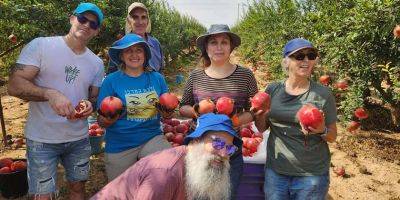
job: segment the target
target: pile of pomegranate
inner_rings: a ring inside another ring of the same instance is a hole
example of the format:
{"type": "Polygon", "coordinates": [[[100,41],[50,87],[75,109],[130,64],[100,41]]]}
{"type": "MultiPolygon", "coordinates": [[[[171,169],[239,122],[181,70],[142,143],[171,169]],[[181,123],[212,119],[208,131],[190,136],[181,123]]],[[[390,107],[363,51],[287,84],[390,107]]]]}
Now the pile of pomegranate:
{"type": "Polygon", "coordinates": [[[103,128],[101,127],[100,126],[98,123],[99,122],[95,122],[89,126],[89,136],[102,136],[105,132],[103,128]]]}
{"type": "Polygon", "coordinates": [[[6,174],[18,171],[21,171],[26,170],[27,166],[26,162],[21,160],[14,160],[11,158],[4,158],[0,159],[0,174],[6,174]]]}
{"type": "Polygon", "coordinates": [[[257,131],[252,128],[253,124],[254,123],[249,123],[241,128],[240,133],[241,138],[242,136],[243,144],[242,153],[244,157],[252,157],[257,151],[259,146],[263,140],[263,134],[257,131]]]}
{"type": "Polygon", "coordinates": [[[191,120],[181,121],[177,119],[173,118],[171,119],[163,119],[162,122],[162,126],[163,132],[166,138],[170,143],[173,147],[179,146],[183,144],[184,139],[188,132],[190,127],[190,121],[191,120]]]}

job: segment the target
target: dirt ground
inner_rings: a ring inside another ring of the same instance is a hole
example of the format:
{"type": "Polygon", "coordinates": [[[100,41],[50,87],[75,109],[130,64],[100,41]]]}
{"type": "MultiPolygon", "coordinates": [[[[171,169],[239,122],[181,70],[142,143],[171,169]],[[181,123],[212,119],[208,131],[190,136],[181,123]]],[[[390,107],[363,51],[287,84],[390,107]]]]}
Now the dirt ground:
{"type": "MultiPolygon", "coordinates": [[[[343,199],[347,199],[400,200],[400,133],[388,132],[366,131],[361,130],[353,134],[347,132],[339,123],[338,139],[336,143],[330,144],[330,148],[332,156],[331,169],[330,175],[331,179],[329,194],[327,198],[336,200],[343,199]],[[333,168],[339,166],[343,166],[347,174],[343,177],[338,177],[333,172],[333,168]]],[[[27,115],[28,109],[28,103],[19,99],[2,94],[1,100],[3,107],[7,134],[11,134],[14,137],[23,137],[23,130],[27,115]]],[[[106,182],[105,169],[103,163],[103,154],[91,157],[91,171],[89,180],[86,185],[88,198],[104,186],[106,182]]],[[[1,144],[0,158],[4,157],[21,158],[25,158],[25,147],[15,149],[5,148],[1,144]]],[[[67,199],[67,190],[63,178],[63,171],[60,166],[59,171],[58,185],[60,190],[60,199],[67,199]]],[[[267,83],[263,77],[268,76],[258,70],[255,72],[260,88],[264,88],[267,83]]],[[[175,85],[172,90],[177,92],[181,90],[181,86],[175,85]]],[[[166,78],[173,81],[174,75],[171,74],[166,78]]],[[[240,63],[240,59],[234,58],[233,62],[240,63]]],[[[189,70],[184,70],[187,74],[189,70]]]]}

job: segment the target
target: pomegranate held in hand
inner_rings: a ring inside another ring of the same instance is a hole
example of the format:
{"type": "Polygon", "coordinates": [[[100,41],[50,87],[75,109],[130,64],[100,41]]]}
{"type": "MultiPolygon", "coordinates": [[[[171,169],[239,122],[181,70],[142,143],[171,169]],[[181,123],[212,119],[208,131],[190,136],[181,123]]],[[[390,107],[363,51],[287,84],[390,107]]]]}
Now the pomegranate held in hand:
{"type": "Polygon", "coordinates": [[[102,114],[103,115],[107,117],[113,117],[117,114],[121,112],[123,108],[123,104],[121,100],[118,98],[113,96],[109,96],[105,98],[104,98],[101,103],[100,106],[100,110],[102,114]]]}
{"type": "Polygon", "coordinates": [[[321,111],[316,107],[311,104],[306,104],[301,107],[297,113],[297,116],[301,124],[307,129],[308,127],[317,128],[320,126],[323,121],[323,115],[321,111]]]}
{"type": "Polygon", "coordinates": [[[222,114],[228,115],[228,116],[233,112],[234,106],[234,102],[231,98],[227,97],[221,97],[217,100],[216,105],[216,107],[217,113],[222,114]]]}
{"type": "Polygon", "coordinates": [[[263,105],[266,105],[267,107],[266,109],[268,110],[270,107],[270,97],[268,93],[259,91],[252,99],[251,97],[251,105],[254,109],[259,110],[263,108],[263,105]]]}
{"type": "Polygon", "coordinates": [[[179,103],[179,101],[177,97],[172,93],[165,93],[161,95],[159,99],[159,103],[163,106],[169,110],[173,110],[177,108],[179,103]]]}
{"type": "Polygon", "coordinates": [[[74,117],[77,118],[79,118],[83,116],[83,114],[82,116],[83,112],[87,107],[87,105],[85,101],[81,100],[75,108],[75,113],[74,117]]]}

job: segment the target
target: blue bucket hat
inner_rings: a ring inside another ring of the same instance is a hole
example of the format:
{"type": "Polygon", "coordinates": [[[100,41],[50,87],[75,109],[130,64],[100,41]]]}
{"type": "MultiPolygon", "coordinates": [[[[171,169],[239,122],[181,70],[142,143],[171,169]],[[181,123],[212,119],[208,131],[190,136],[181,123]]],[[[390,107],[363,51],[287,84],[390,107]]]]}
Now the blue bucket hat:
{"type": "Polygon", "coordinates": [[[184,140],[184,144],[187,144],[186,145],[193,139],[202,137],[206,132],[211,131],[222,131],[234,137],[233,144],[239,147],[243,144],[242,139],[238,137],[237,132],[233,127],[231,119],[226,115],[222,114],[207,113],[200,116],[197,121],[197,126],[195,130],[189,135],[186,136],[184,140]]]}
{"type": "Polygon", "coordinates": [[[295,38],[286,43],[286,44],[283,51],[283,57],[289,56],[298,51],[302,49],[303,49],[309,48],[317,50],[312,44],[311,42],[305,39],[301,38],[295,38]]]}
{"type": "Polygon", "coordinates": [[[130,33],[131,34],[126,34],[125,36],[113,43],[108,52],[109,56],[114,63],[118,65],[120,65],[122,62],[120,55],[123,49],[125,49],[133,45],[139,44],[143,46],[145,50],[145,59],[144,66],[147,67],[150,59],[151,57],[151,53],[150,49],[148,45],[142,37],[136,34],[130,33]]]}
{"type": "Polygon", "coordinates": [[[85,12],[90,12],[96,15],[98,20],[99,26],[102,22],[104,17],[102,12],[101,9],[94,4],[92,3],[80,3],[74,11],[73,14],[81,14],[85,12]]]}

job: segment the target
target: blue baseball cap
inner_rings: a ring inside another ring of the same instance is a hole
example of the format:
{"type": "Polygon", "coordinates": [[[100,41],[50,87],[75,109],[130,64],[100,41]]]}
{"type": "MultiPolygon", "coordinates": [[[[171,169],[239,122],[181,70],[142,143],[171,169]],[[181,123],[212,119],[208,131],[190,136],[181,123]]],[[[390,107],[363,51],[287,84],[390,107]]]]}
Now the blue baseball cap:
{"type": "Polygon", "coordinates": [[[286,43],[286,44],[283,51],[283,57],[289,56],[294,53],[302,49],[311,48],[317,50],[312,44],[311,42],[305,39],[301,38],[295,38],[286,43]]]}
{"type": "Polygon", "coordinates": [[[230,118],[226,115],[222,114],[207,113],[200,116],[197,121],[197,126],[195,130],[189,135],[186,136],[184,140],[184,144],[187,144],[186,145],[193,139],[202,137],[206,132],[211,131],[222,131],[234,137],[233,142],[233,144],[239,147],[241,146],[243,142],[242,141],[240,137],[239,138],[237,132],[233,127],[232,122],[230,118]]]}
{"type": "Polygon", "coordinates": [[[114,63],[118,65],[119,65],[123,62],[121,61],[120,54],[124,48],[125,49],[133,45],[139,44],[143,46],[145,50],[145,58],[144,67],[149,66],[148,64],[151,57],[151,53],[150,49],[148,45],[142,37],[136,34],[130,33],[128,34],[127,34],[123,37],[112,44],[112,45],[108,51],[109,56],[114,63]]]}
{"type": "Polygon", "coordinates": [[[74,11],[73,14],[81,14],[85,12],[90,12],[96,15],[98,20],[99,26],[102,22],[104,17],[102,12],[101,9],[94,4],[92,3],[80,3],[74,11]]]}

